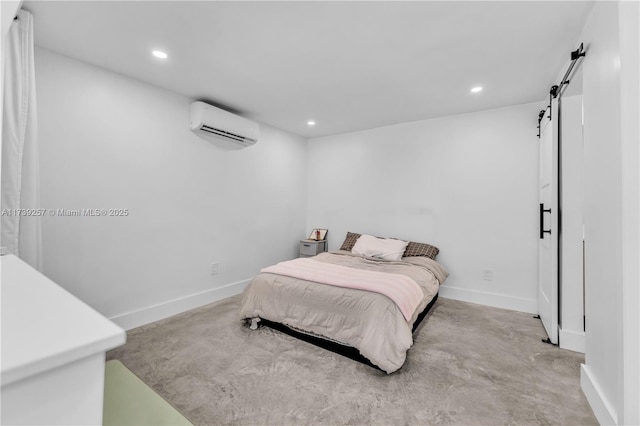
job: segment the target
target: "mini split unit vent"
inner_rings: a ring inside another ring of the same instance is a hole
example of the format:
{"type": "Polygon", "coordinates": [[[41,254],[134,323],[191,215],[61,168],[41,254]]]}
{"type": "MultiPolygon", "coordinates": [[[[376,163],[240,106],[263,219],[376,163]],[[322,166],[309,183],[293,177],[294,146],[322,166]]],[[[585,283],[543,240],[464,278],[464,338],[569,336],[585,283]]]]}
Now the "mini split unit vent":
{"type": "Polygon", "coordinates": [[[202,102],[193,102],[190,107],[190,127],[192,131],[197,133],[202,136],[220,139],[238,144],[246,147],[256,143],[259,136],[259,128],[258,124],[244,118],[202,102]]]}

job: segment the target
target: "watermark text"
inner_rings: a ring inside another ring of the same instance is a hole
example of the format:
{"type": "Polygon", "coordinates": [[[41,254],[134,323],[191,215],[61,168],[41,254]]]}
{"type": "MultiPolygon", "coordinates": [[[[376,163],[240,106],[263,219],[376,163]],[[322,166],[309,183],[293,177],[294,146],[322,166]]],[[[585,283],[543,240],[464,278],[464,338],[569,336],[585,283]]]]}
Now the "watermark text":
{"type": "Polygon", "coordinates": [[[127,208],[84,208],[80,209],[42,208],[26,209],[2,209],[0,213],[2,216],[17,217],[41,217],[45,216],[56,217],[125,217],[130,215],[130,210],[127,208]]]}

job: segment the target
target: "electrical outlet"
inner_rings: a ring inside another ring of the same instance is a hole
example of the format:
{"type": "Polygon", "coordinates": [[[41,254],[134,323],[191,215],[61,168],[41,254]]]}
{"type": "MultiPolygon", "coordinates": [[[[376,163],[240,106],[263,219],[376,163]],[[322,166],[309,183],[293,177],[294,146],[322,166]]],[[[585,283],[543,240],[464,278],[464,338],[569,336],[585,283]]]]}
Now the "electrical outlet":
{"type": "Polygon", "coordinates": [[[485,281],[492,281],[493,279],[493,270],[491,269],[484,269],[483,272],[483,276],[485,281]]]}
{"type": "Polygon", "coordinates": [[[212,263],[211,266],[211,275],[215,275],[219,273],[219,263],[212,263]]]}

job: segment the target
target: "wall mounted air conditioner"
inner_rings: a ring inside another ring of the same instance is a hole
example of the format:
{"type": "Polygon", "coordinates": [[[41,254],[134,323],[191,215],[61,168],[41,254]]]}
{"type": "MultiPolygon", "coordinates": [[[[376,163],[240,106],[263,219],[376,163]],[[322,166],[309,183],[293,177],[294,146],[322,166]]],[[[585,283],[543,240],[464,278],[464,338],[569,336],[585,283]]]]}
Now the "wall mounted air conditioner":
{"type": "Polygon", "coordinates": [[[216,138],[235,143],[244,147],[252,145],[257,142],[259,135],[259,125],[256,123],[239,116],[202,102],[193,102],[190,106],[190,127],[192,131],[202,136],[216,138]]]}

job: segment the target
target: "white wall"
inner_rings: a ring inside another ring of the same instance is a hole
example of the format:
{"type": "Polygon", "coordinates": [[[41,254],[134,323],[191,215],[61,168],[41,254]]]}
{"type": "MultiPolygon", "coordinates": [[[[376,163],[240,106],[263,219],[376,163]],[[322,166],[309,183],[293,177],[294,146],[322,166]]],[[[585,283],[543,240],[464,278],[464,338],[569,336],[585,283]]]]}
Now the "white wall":
{"type": "Polygon", "coordinates": [[[191,100],[168,91],[37,48],[36,63],[40,139],[41,201],[44,209],[76,209],[117,208],[130,210],[128,217],[72,217],[44,216],[43,225],[44,273],[105,315],[127,328],[236,293],[261,267],[296,256],[299,238],[305,238],[306,178],[305,166],[307,149],[305,139],[261,124],[261,137],[257,145],[241,150],[226,150],[193,134],[188,128],[188,108],[191,100]],[[220,273],[214,276],[210,274],[212,262],[219,262],[220,273]]]}
{"type": "MultiPolygon", "coordinates": [[[[583,170],[583,155],[582,95],[561,96],[561,117],[562,177],[562,231],[560,248],[562,260],[560,295],[560,313],[559,341],[560,347],[584,353],[585,347],[583,296],[583,170]]],[[[579,85],[570,88],[582,93],[582,80],[576,75],[571,78],[571,85],[579,85]]],[[[580,67],[579,73],[583,72],[580,67]]]]}
{"type": "Polygon", "coordinates": [[[622,280],[623,320],[623,419],[626,424],[640,424],[640,339],[640,255],[640,121],[640,2],[620,2],[619,9],[620,31],[621,81],[621,97],[622,211],[622,259],[623,263],[622,280]]]}
{"type": "Polygon", "coordinates": [[[638,424],[638,316],[637,312],[638,262],[638,162],[638,83],[638,3],[597,2],[585,27],[580,41],[584,41],[587,52],[583,66],[585,191],[584,214],[586,233],[585,277],[586,317],[586,357],[582,372],[582,387],[601,424],[638,424]],[[624,300],[634,294],[635,300],[624,300]],[[625,67],[621,76],[621,64],[625,67]]]}
{"type": "Polygon", "coordinates": [[[309,180],[307,228],[318,227],[328,228],[330,250],[339,248],[347,231],[406,239],[434,244],[441,249],[438,259],[451,273],[441,292],[442,296],[536,313],[538,213],[537,209],[538,141],[536,134],[537,115],[543,104],[536,103],[519,106],[429,120],[309,140],[309,180]],[[493,270],[493,281],[482,280],[484,268],[493,270]]]}

